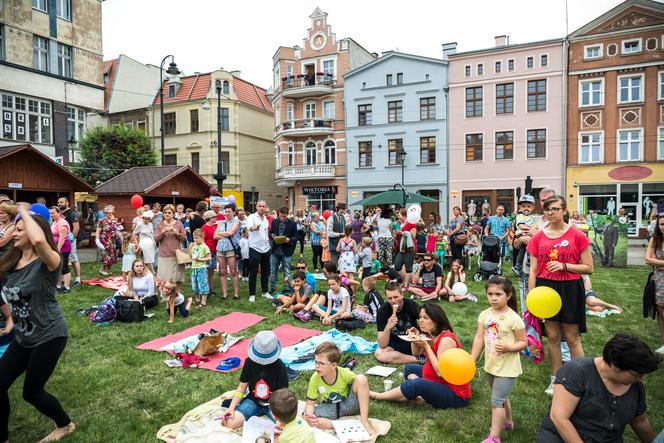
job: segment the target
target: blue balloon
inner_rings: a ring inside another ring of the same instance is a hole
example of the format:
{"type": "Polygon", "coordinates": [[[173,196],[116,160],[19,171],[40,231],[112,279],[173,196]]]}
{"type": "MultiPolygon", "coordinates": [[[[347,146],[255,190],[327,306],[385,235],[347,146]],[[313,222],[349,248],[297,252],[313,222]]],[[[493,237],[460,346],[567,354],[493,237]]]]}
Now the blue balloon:
{"type": "Polygon", "coordinates": [[[50,221],[50,212],[48,208],[43,204],[39,203],[35,203],[30,206],[30,210],[36,214],[44,218],[48,221],[50,221]]]}
{"type": "Polygon", "coordinates": [[[104,214],[102,210],[100,210],[97,212],[97,216],[99,220],[100,219],[104,218],[104,214]]]}

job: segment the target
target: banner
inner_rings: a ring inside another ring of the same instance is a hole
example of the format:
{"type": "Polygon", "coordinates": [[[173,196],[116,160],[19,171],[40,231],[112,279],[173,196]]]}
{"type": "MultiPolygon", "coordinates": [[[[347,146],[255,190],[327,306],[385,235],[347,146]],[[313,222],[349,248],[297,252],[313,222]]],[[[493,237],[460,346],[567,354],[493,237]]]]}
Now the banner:
{"type": "Polygon", "coordinates": [[[627,267],[628,242],[628,227],[629,225],[627,217],[610,216],[598,214],[594,214],[588,217],[589,230],[588,234],[591,244],[593,260],[596,267],[627,267]]]}

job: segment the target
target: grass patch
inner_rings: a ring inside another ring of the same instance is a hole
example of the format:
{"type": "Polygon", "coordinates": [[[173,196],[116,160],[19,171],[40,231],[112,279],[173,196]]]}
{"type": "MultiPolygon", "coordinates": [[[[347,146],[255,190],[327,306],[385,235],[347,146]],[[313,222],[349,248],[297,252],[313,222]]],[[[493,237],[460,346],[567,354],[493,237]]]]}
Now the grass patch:
{"type": "MultiPolygon", "coordinates": [[[[267,300],[260,298],[253,305],[247,302],[247,284],[243,282],[240,301],[212,299],[204,311],[193,308],[191,316],[185,319],[177,317],[175,323],[169,325],[163,304],[153,310],[155,317],[138,324],[115,323],[109,326],[94,326],[85,318],[74,315],[75,310],[98,303],[111,294],[109,290],[84,285],[59,299],[69,326],[70,335],[68,345],[47,387],[61,402],[76,424],[77,430],[66,442],[154,442],[157,430],[165,424],[178,421],[185,412],[237,386],[240,371],[224,374],[206,370],[172,369],[163,364],[168,354],[133,349],[136,345],[189,327],[234,311],[253,312],[268,317],[263,322],[242,332],[243,336],[252,336],[260,330],[272,329],[283,323],[325,329],[320,323],[313,321],[305,325],[286,315],[275,317],[267,300]]],[[[403,404],[372,402],[370,416],[392,421],[392,430],[382,442],[409,442],[415,436],[422,442],[452,442],[481,441],[486,437],[490,423],[490,392],[481,372],[472,383],[473,397],[469,406],[463,409],[438,411],[428,407],[414,408],[403,404]]],[[[625,313],[604,319],[588,317],[588,331],[582,338],[586,355],[600,355],[605,341],[618,331],[633,333],[643,338],[653,349],[660,345],[656,323],[642,318],[641,295],[648,267],[632,267],[625,269],[600,269],[593,275],[593,285],[601,299],[624,306],[625,313]]],[[[502,435],[506,441],[531,442],[542,418],[548,413],[550,400],[543,392],[548,383],[548,364],[535,365],[523,360],[524,373],[518,380],[511,395],[516,429],[502,435]]],[[[22,399],[23,376],[14,383],[10,391],[11,408],[10,441],[37,441],[52,430],[53,424],[22,399]]],[[[480,303],[442,304],[464,348],[470,350],[478,314],[487,307],[482,283],[469,282],[470,291],[479,295],[480,303]]],[[[656,432],[664,427],[664,378],[661,371],[646,377],[648,413],[656,432]]],[[[306,373],[290,384],[299,397],[304,400],[310,373],[306,373]]],[[[359,362],[355,372],[362,373],[376,363],[371,355],[357,356],[359,362]]],[[[375,325],[356,332],[368,340],[375,340],[375,325]]],[[[83,276],[96,276],[97,264],[83,264],[83,276]]],[[[370,377],[371,389],[382,390],[382,378],[370,377]]],[[[629,429],[625,436],[627,441],[638,441],[629,429]]],[[[399,383],[398,371],[391,378],[399,383]]],[[[220,292],[218,279],[214,288],[220,292]]],[[[185,294],[191,293],[187,284],[185,294]]]]}

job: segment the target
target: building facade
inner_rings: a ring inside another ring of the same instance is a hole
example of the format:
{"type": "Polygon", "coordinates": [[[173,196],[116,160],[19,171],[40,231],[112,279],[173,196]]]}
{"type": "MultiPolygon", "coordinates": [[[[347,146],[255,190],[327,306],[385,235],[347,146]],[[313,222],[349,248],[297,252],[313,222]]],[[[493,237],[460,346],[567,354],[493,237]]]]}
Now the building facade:
{"type": "Polygon", "coordinates": [[[103,108],[104,92],[102,80],[102,16],[101,3],[97,0],[19,0],[0,2],[0,114],[2,118],[2,127],[0,131],[0,145],[29,144],[62,164],[75,160],[74,155],[76,144],[85,133],[87,114],[101,112],[103,108]]]}
{"type": "MultiPolygon", "coordinates": [[[[165,149],[164,165],[189,165],[212,185],[216,186],[217,158],[217,109],[218,103],[215,83],[218,79],[222,86],[220,103],[222,128],[221,139],[221,150],[223,170],[227,177],[223,184],[223,196],[234,195],[239,205],[250,207],[257,198],[265,199],[271,207],[283,204],[285,193],[274,184],[273,178],[275,173],[272,136],[274,117],[272,107],[264,89],[240,78],[240,72],[219,70],[209,73],[170,78],[163,84],[165,149]]],[[[161,150],[160,133],[160,99],[158,93],[148,111],[148,132],[157,151],[161,150]]]]}
{"type": "Polygon", "coordinates": [[[629,221],[629,234],[644,236],[652,204],[664,199],[664,3],[646,0],[628,0],[569,35],[569,52],[567,178],[568,203],[572,209],[586,213],[591,210],[601,214],[617,215],[620,207],[624,208],[629,221]]]}
{"type": "Polygon", "coordinates": [[[279,47],[273,58],[274,92],[272,103],[275,111],[274,130],[274,146],[276,158],[276,171],[275,182],[287,195],[287,202],[291,209],[308,207],[315,204],[320,209],[333,209],[337,202],[346,202],[346,148],[343,94],[345,73],[376,58],[349,37],[338,41],[327,22],[327,14],[317,8],[311,16],[311,25],[301,47],[279,47]]]}
{"type": "Polygon", "coordinates": [[[348,201],[352,207],[353,202],[390,189],[397,183],[403,184],[407,191],[422,194],[439,202],[423,204],[423,213],[447,214],[447,104],[446,99],[447,77],[447,61],[395,52],[388,52],[377,59],[347,73],[344,78],[344,100],[346,111],[346,145],[348,201]]]}
{"type": "Polygon", "coordinates": [[[483,205],[488,204],[492,213],[498,205],[504,205],[507,211],[515,211],[518,191],[525,192],[525,178],[530,175],[534,194],[543,187],[550,186],[562,191],[565,164],[564,95],[564,69],[565,53],[562,39],[511,45],[507,36],[498,36],[492,48],[449,55],[449,169],[450,207],[459,206],[465,211],[476,207],[474,216],[479,216],[483,205]]]}

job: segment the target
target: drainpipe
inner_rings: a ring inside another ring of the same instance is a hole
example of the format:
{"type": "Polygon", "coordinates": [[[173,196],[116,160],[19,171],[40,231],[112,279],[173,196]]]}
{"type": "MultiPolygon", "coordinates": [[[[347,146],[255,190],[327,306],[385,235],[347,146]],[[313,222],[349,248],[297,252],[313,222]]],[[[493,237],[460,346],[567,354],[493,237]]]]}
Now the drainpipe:
{"type": "MultiPolygon", "coordinates": [[[[445,200],[446,204],[445,210],[446,212],[445,216],[447,217],[449,209],[450,197],[449,180],[450,160],[449,149],[450,151],[449,142],[449,78],[448,80],[449,69],[447,69],[445,77],[447,85],[444,87],[445,101],[445,131],[446,153],[446,165],[445,169],[446,179],[446,196],[445,200]]],[[[463,203],[460,204],[463,206],[463,203]]]]}
{"type": "MultiPolygon", "coordinates": [[[[568,81],[569,49],[568,51],[569,42],[567,34],[563,40],[562,49],[563,71],[562,82],[563,86],[562,101],[563,102],[562,109],[562,135],[561,139],[563,144],[562,155],[562,186],[565,197],[569,195],[570,190],[567,189],[566,184],[567,150],[568,149],[567,142],[567,99],[568,81]]],[[[576,201],[574,206],[576,208],[576,201]]],[[[578,200],[578,194],[577,197],[577,202],[578,200]]]]}

